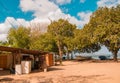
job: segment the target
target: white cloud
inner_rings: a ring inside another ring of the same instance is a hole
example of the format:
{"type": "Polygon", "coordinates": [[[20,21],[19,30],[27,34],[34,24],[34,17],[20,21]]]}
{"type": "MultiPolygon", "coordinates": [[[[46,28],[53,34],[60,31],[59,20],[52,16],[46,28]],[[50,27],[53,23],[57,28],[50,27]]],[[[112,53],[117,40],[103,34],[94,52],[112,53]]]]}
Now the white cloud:
{"type": "Polygon", "coordinates": [[[59,5],[62,5],[71,3],[71,0],[49,0],[59,5]]]}
{"type": "MultiPolygon", "coordinates": [[[[76,26],[81,26],[81,27],[86,23],[89,21],[89,17],[91,13],[92,12],[87,13],[89,12],[82,12],[78,14],[80,16],[81,20],[76,19],[75,17],[70,15],[71,14],[64,14],[60,8],[58,8],[60,7],[53,2],[55,2],[59,4],[66,4],[71,2],[71,0],[42,0],[44,1],[38,0],[20,0],[20,8],[23,9],[21,10],[25,12],[32,11],[34,16],[36,17],[30,22],[48,22],[49,24],[50,20],[49,22],[49,18],[52,20],[58,20],[60,18],[66,19],[69,18],[69,21],[72,23],[78,25],[76,26]],[[80,15],[82,14],[85,14],[85,16],[80,15]],[[25,5],[28,4],[30,5],[25,5]]],[[[85,2],[85,0],[80,0],[81,2],[85,2]]]]}
{"type": "Polygon", "coordinates": [[[43,1],[39,0],[20,0],[20,6],[22,10],[22,11],[26,12],[30,11],[34,13],[33,16],[34,16],[38,18],[39,16],[39,18],[43,18],[47,17],[47,15],[51,12],[53,12],[57,10],[58,8],[58,6],[52,2],[51,2],[48,0],[41,0],[43,1]],[[27,4],[29,5],[26,5],[27,4]]]}
{"type": "Polygon", "coordinates": [[[9,27],[13,27],[14,28],[20,26],[29,26],[29,22],[21,18],[16,19],[12,17],[7,17],[4,23],[4,25],[7,25],[9,27]]]}
{"type": "Polygon", "coordinates": [[[22,26],[20,25],[27,27],[29,26],[29,21],[24,20],[24,19],[19,18],[17,19],[16,20],[17,26],[22,26]]]}
{"type": "Polygon", "coordinates": [[[22,10],[22,11],[26,12],[29,11],[33,11],[34,15],[36,18],[33,20],[31,21],[34,22],[32,21],[36,22],[34,21],[39,22],[40,22],[44,21],[49,22],[48,18],[50,18],[52,20],[58,20],[60,18],[66,19],[69,18],[70,23],[76,24],[76,25],[81,27],[86,23],[88,22],[90,14],[92,13],[90,11],[89,13],[87,12],[84,13],[85,15],[83,18],[80,13],[80,18],[81,18],[83,19],[79,20],[69,14],[64,14],[60,8],[54,3],[52,3],[56,1],[57,2],[60,4],[61,3],[69,3],[72,1],[70,0],[52,0],[53,2],[50,1],[48,0],[41,1],[39,0],[21,0],[20,5],[20,6],[22,10]],[[29,5],[26,6],[26,4],[28,4],[29,2],[29,5]]]}
{"type": "Polygon", "coordinates": [[[13,27],[13,28],[21,25],[24,26],[29,26],[29,22],[24,20],[25,19],[16,19],[16,20],[12,17],[7,17],[5,21],[5,22],[0,24],[0,40],[5,41],[6,39],[7,34],[9,30],[9,29],[13,27]]]}
{"type": "Polygon", "coordinates": [[[75,24],[79,27],[81,27],[82,28],[85,24],[89,22],[90,16],[92,13],[91,11],[85,12],[79,12],[78,15],[80,18],[80,19],[79,21],[76,17],[69,15],[71,14],[67,14],[61,13],[63,12],[59,9],[55,12],[51,12],[49,15],[49,16],[51,19],[52,20],[58,20],[60,18],[69,20],[70,23],[75,24]]]}
{"type": "MultiPolygon", "coordinates": [[[[83,27],[84,25],[84,24],[88,23],[90,16],[92,12],[82,12],[78,13],[78,15],[80,18],[80,19],[79,21],[76,17],[69,15],[71,14],[67,14],[63,13],[61,9],[54,3],[48,0],[42,0],[44,1],[38,0],[20,0],[20,9],[21,7],[22,11],[27,12],[32,11],[34,16],[36,17],[30,21],[26,21],[26,20],[20,18],[16,19],[12,17],[7,17],[4,23],[0,23],[0,36],[1,36],[0,40],[6,40],[6,35],[8,32],[8,31],[12,26],[17,27],[21,25],[28,27],[29,26],[32,24],[37,23],[41,23],[41,26],[47,25],[50,23],[49,17],[52,20],[57,20],[61,18],[64,19],[68,19],[70,23],[75,24],[79,27],[83,27]],[[25,5],[28,4],[30,5],[25,5]],[[43,25],[42,24],[43,22],[43,25]]],[[[70,0],[65,0],[63,1],[69,2],[72,0],[68,1],[70,0]]],[[[41,30],[44,31],[44,29],[41,30]]],[[[62,1],[64,0],[60,0],[62,1]]],[[[46,28],[45,29],[46,31],[46,28]]]]}
{"type": "Polygon", "coordinates": [[[86,11],[88,12],[79,12],[78,15],[80,18],[80,22],[79,22],[81,26],[81,27],[85,25],[85,24],[89,22],[90,18],[90,17],[92,14],[92,12],[90,11],[86,11]]]}
{"type": "Polygon", "coordinates": [[[80,3],[83,3],[87,0],[80,0],[80,3]]]}
{"type": "Polygon", "coordinates": [[[8,25],[5,23],[1,23],[0,26],[0,34],[7,33],[11,26],[12,25],[8,25]]]}
{"type": "Polygon", "coordinates": [[[59,6],[54,3],[55,2],[59,4],[71,3],[70,2],[72,1],[70,0],[50,0],[52,1],[46,0],[41,1],[39,0],[21,0],[20,3],[20,7],[24,13],[25,12],[32,11],[34,16],[36,17],[34,18],[43,19],[48,19],[50,17],[56,19],[60,18],[62,16],[66,14],[62,13],[61,8],[60,10],[59,6]],[[30,5],[25,5],[28,4],[30,5]]]}
{"type": "Polygon", "coordinates": [[[52,19],[50,20],[58,20],[59,18],[66,19],[67,19],[69,14],[64,14],[59,8],[57,11],[49,13],[48,16],[50,18],[52,19]]]}
{"type": "Polygon", "coordinates": [[[0,34],[0,41],[6,41],[7,40],[6,37],[7,39],[7,34],[0,34]]]}
{"type": "Polygon", "coordinates": [[[110,8],[111,7],[115,6],[119,4],[120,4],[120,0],[99,0],[97,3],[98,7],[105,7],[105,6],[110,8]]]}
{"type": "Polygon", "coordinates": [[[0,41],[5,41],[6,40],[6,36],[8,35],[6,35],[11,27],[12,27],[10,23],[8,22],[11,22],[12,24],[13,20],[14,19],[7,17],[9,18],[6,18],[5,22],[0,24],[0,41]]]}

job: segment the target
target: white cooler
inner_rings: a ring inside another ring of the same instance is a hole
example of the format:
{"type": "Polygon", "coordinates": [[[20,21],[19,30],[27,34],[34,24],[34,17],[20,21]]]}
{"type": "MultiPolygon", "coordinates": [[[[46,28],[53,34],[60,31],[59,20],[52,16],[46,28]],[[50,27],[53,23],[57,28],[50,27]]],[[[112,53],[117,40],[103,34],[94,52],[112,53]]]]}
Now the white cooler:
{"type": "Polygon", "coordinates": [[[22,73],[22,69],[21,64],[16,64],[15,67],[15,74],[17,75],[21,75],[22,73]]]}
{"type": "Polygon", "coordinates": [[[31,72],[31,61],[22,61],[21,64],[22,68],[22,72],[23,74],[27,74],[31,72]]]}

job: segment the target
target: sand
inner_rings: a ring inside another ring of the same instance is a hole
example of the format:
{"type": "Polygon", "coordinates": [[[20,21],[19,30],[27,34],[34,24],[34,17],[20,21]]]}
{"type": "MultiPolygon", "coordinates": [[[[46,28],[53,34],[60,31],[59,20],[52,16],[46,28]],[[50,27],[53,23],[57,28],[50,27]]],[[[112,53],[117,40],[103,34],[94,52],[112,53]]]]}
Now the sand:
{"type": "Polygon", "coordinates": [[[95,62],[81,62],[69,61],[65,61],[64,63],[63,61],[63,66],[53,66],[48,69],[48,72],[35,72],[30,74],[18,75],[3,75],[5,76],[0,75],[0,83],[120,83],[120,63],[112,62],[97,63],[95,62]]]}

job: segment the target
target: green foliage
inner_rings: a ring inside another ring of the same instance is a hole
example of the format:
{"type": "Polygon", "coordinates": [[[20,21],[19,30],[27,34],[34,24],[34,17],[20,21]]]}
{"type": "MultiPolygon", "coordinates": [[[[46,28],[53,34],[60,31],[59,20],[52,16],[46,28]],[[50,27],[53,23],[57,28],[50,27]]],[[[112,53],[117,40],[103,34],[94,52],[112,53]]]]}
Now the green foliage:
{"type": "Polygon", "coordinates": [[[8,33],[8,38],[9,44],[13,47],[25,48],[29,48],[30,38],[30,30],[24,27],[19,27],[17,28],[11,28],[8,33]]]}
{"type": "Polygon", "coordinates": [[[9,43],[6,41],[0,41],[0,46],[9,46],[9,43]]]}
{"type": "Polygon", "coordinates": [[[57,52],[58,50],[57,46],[54,40],[51,36],[50,34],[47,33],[39,35],[35,41],[33,40],[32,40],[30,45],[30,49],[34,49],[46,51],[53,52],[57,52]]]}
{"type": "Polygon", "coordinates": [[[77,50],[78,50],[82,52],[90,52],[88,53],[98,51],[101,47],[99,46],[101,45],[95,42],[93,42],[91,41],[92,35],[92,34],[90,30],[91,29],[86,28],[89,26],[87,25],[85,25],[83,29],[80,29],[76,30],[75,35],[74,41],[76,41],[73,43],[77,44],[75,46],[77,50]]]}
{"type": "Polygon", "coordinates": [[[60,19],[57,21],[55,21],[51,23],[48,27],[48,32],[52,34],[54,36],[58,36],[58,38],[61,37],[59,38],[63,37],[61,38],[65,37],[68,37],[73,36],[73,31],[76,27],[76,26],[71,24],[66,20],[60,19]]]}
{"type": "MultiPolygon", "coordinates": [[[[74,35],[74,31],[76,28],[76,26],[69,23],[67,20],[60,19],[57,21],[55,21],[51,23],[48,27],[48,33],[50,33],[58,45],[58,41],[60,41],[60,45],[61,43],[60,47],[63,48],[64,44],[67,43],[67,41],[65,43],[65,40],[70,40],[71,40],[71,39],[74,35]]],[[[69,43],[70,42],[68,42],[68,43],[69,43]]]]}
{"type": "Polygon", "coordinates": [[[93,13],[90,19],[90,22],[83,27],[85,28],[80,29],[76,29],[76,27],[77,26],[73,25],[66,20],[62,19],[60,19],[57,21],[53,21],[48,27],[47,33],[43,34],[40,34],[39,31],[37,33],[36,31],[32,33],[31,33],[30,29],[25,28],[23,27],[15,28],[11,28],[8,34],[8,40],[11,46],[12,45],[14,47],[29,48],[30,46],[30,49],[37,49],[46,51],[59,52],[59,54],[61,57],[64,51],[64,47],[66,47],[68,52],[75,50],[79,50],[83,52],[94,52],[99,50],[101,46],[99,45],[104,45],[116,56],[120,46],[120,5],[116,6],[118,7],[106,8],[108,7],[102,7],[93,13]]]}
{"type": "Polygon", "coordinates": [[[64,46],[67,45],[67,46],[65,47],[70,48],[72,47],[68,46],[68,43],[72,43],[70,42],[66,42],[64,41],[69,40],[73,37],[71,36],[74,36],[74,31],[76,28],[76,26],[69,23],[67,20],[60,19],[57,21],[53,21],[48,27],[48,33],[52,35],[52,36],[55,41],[59,51],[60,59],[60,64],[62,64],[62,57],[64,49],[64,46]]]}
{"type": "Polygon", "coordinates": [[[107,8],[107,7],[102,8],[104,7],[98,9],[96,12],[95,11],[91,17],[90,21],[88,25],[90,25],[90,26],[86,28],[91,29],[92,29],[93,36],[91,41],[94,42],[98,42],[104,45],[114,54],[115,54],[114,56],[116,55],[119,49],[120,43],[120,5],[116,6],[118,7],[107,8]]]}
{"type": "Polygon", "coordinates": [[[115,8],[114,7],[109,9],[110,8],[101,8],[97,11],[95,13],[95,17],[93,18],[96,18],[96,21],[95,21],[97,24],[94,34],[94,36],[96,39],[98,41],[102,43],[107,46],[110,51],[118,50],[120,48],[118,47],[120,44],[120,13],[119,9],[120,10],[119,6],[115,8]]]}

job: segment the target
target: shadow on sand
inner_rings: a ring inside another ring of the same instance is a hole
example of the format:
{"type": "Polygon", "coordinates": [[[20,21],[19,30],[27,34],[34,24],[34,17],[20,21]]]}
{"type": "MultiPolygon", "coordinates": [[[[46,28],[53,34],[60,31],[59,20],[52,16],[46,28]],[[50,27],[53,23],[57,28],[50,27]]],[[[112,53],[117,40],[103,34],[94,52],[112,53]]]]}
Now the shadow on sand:
{"type": "Polygon", "coordinates": [[[10,71],[8,70],[0,70],[0,76],[10,75],[10,71]]]}
{"type": "Polygon", "coordinates": [[[48,71],[54,71],[63,70],[65,69],[59,68],[54,68],[50,67],[52,68],[48,68],[48,71]]]}
{"type": "Polygon", "coordinates": [[[1,79],[0,78],[0,82],[6,82],[13,81],[15,79],[6,77],[1,79]]]}
{"type": "Polygon", "coordinates": [[[120,63],[120,59],[117,60],[119,61],[114,61],[113,59],[103,60],[92,59],[88,60],[84,59],[85,60],[71,60],[74,62],[83,62],[96,63],[120,63]]]}
{"type": "Polygon", "coordinates": [[[93,83],[91,82],[97,83],[97,79],[98,80],[104,77],[104,75],[96,75],[84,76],[78,75],[80,76],[71,76],[61,77],[61,76],[57,78],[47,78],[43,80],[44,81],[39,83],[93,83]]]}

